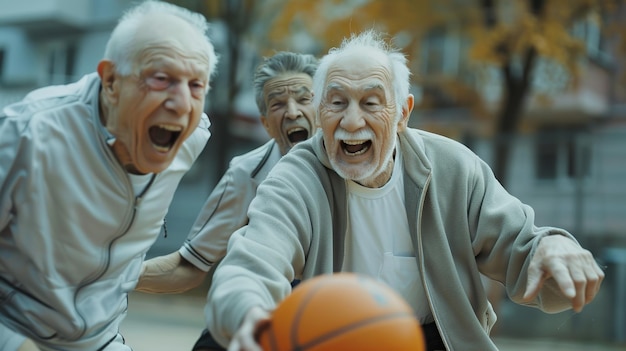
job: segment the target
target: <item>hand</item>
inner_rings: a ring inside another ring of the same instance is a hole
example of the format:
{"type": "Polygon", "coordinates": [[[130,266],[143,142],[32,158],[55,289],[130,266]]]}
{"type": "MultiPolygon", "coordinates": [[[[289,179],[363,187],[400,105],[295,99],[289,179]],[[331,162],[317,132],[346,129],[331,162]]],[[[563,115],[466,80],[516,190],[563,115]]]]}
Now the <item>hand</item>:
{"type": "Polygon", "coordinates": [[[148,293],[181,293],[196,287],[202,283],[207,274],[187,261],[178,252],[174,252],[167,255],[159,256],[143,262],[141,273],[137,284],[135,290],[148,293]]]}
{"type": "Polygon", "coordinates": [[[554,278],[562,293],[571,301],[573,310],[579,313],[586,304],[590,303],[596,295],[604,278],[604,273],[600,268],[589,251],[582,248],[575,242],[569,238],[559,235],[552,235],[541,238],[529,266],[527,286],[523,297],[525,301],[533,300],[539,293],[545,281],[550,278],[554,278]]]}
{"type": "Polygon", "coordinates": [[[252,307],[245,316],[241,325],[233,337],[228,347],[228,351],[263,351],[256,341],[256,337],[262,329],[268,325],[270,321],[270,313],[267,311],[259,307],[252,307]]]}

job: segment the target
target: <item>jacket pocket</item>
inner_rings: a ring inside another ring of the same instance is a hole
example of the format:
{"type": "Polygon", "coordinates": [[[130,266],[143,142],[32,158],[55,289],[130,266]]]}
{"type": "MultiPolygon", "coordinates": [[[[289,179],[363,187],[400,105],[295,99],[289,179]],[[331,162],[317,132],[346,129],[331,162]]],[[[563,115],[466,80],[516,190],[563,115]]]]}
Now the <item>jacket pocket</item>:
{"type": "Polygon", "coordinates": [[[38,299],[24,292],[0,277],[0,314],[4,322],[28,336],[35,336],[43,340],[47,340],[56,337],[57,333],[55,329],[49,326],[64,324],[63,319],[58,312],[38,299]]]}

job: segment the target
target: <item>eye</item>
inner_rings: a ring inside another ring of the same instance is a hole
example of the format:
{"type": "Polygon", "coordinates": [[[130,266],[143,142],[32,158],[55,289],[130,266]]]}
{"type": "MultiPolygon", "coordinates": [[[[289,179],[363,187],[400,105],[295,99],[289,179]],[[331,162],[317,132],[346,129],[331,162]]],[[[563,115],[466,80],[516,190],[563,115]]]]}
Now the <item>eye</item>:
{"type": "Polygon", "coordinates": [[[330,101],[332,106],[341,106],[345,104],[345,100],[341,98],[335,97],[337,98],[332,98],[330,101]]]}
{"type": "Polygon", "coordinates": [[[198,80],[194,81],[191,81],[189,85],[191,90],[194,95],[201,95],[205,93],[206,91],[206,83],[202,81],[198,80]]]}
{"type": "Polygon", "coordinates": [[[363,103],[364,107],[368,110],[373,111],[378,111],[382,109],[383,105],[381,104],[381,100],[377,97],[368,97],[363,103]]]}
{"type": "Polygon", "coordinates": [[[275,111],[281,109],[285,104],[282,102],[278,101],[274,101],[269,104],[269,108],[271,111],[275,111]]]}
{"type": "Polygon", "coordinates": [[[161,73],[156,73],[146,78],[146,83],[151,89],[156,90],[164,90],[168,88],[171,84],[171,80],[169,76],[165,74],[161,73]]]}
{"type": "Polygon", "coordinates": [[[298,100],[299,103],[304,105],[307,104],[308,104],[312,102],[312,98],[309,96],[305,96],[307,97],[303,97],[298,100]]]}

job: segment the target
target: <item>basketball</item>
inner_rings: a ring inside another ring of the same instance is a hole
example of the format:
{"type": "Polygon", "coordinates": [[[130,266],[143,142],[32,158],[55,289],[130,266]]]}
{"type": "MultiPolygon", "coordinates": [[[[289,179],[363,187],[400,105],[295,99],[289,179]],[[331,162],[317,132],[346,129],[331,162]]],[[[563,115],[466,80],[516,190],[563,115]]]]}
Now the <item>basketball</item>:
{"type": "Polygon", "coordinates": [[[304,281],[294,289],[292,293],[279,304],[272,314],[269,325],[260,332],[259,342],[264,351],[326,351],[335,350],[339,351],[350,350],[409,350],[422,351],[426,350],[422,331],[412,309],[402,297],[388,286],[371,278],[350,273],[339,273],[331,275],[323,275],[304,281]]]}

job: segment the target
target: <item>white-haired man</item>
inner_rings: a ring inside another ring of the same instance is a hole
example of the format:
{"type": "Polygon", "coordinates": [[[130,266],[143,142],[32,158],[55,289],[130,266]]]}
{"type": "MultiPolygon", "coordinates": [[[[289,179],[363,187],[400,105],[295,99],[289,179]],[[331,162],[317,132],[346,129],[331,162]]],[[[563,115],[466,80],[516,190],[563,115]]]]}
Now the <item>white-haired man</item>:
{"type": "Polygon", "coordinates": [[[344,271],[371,276],[391,286],[412,306],[425,334],[428,350],[498,350],[488,336],[495,318],[482,285],[480,273],[505,284],[512,301],[554,312],[572,308],[578,312],[595,297],[604,276],[590,252],[580,247],[570,233],[558,228],[535,226],[533,210],[508,193],[497,181],[487,164],[464,146],[452,140],[406,126],[415,101],[409,91],[410,73],[403,55],[391,47],[375,31],[367,31],[348,39],[321,59],[313,83],[320,132],[282,158],[259,188],[248,212],[249,223],[232,236],[226,256],[215,271],[206,309],[208,328],[217,340],[231,350],[260,350],[255,338],[277,304],[291,292],[290,282],[295,278],[307,279],[322,274],[344,271]]]}
{"type": "Polygon", "coordinates": [[[131,351],[117,331],[127,309],[127,293],[135,287],[145,254],[160,233],[163,220],[179,181],[203,150],[209,137],[209,121],[203,111],[210,78],[217,61],[213,46],[207,36],[208,25],[204,16],[164,2],[146,1],[130,9],[122,18],[112,33],[96,72],[71,85],[46,87],[29,94],[23,101],[7,107],[0,116],[0,325],[30,339],[42,350],[82,351],[86,350],[131,351]]]}

